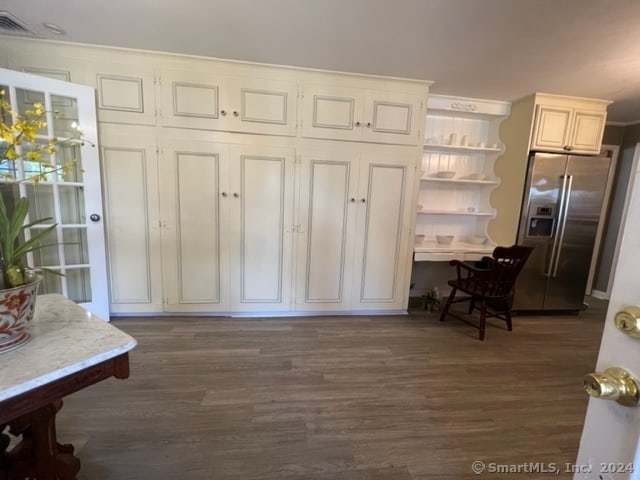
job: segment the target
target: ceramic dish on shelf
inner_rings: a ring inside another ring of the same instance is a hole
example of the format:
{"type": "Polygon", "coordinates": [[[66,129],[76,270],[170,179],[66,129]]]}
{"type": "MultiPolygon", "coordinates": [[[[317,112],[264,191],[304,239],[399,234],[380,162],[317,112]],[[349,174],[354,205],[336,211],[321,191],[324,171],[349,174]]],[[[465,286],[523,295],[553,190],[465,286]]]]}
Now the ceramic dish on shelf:
{"type": "Polygon", "coordinates": [[[473,180],[478,180],[476,181],[484,180],[486,179],[486,175],[481,173],[472,173],[467,176],[468,179],[473,180]]]}
{"type": "Polygon", "coordinates": [[[438,171],[436,175],[440,178],[449,179],[455,177],[456,173],[455,171],[438,171]]]}
{"type": "Polygon", "coordinates": [[[448,245],[452,243],[455,236],[451,235],[436,235],[436,240],[438,244],[443,245],[448,245]]]}
{"type": "Polygon", "coordinates": [[[467,242],[471,244],[477,245],[481,245],[485,243],[486,241],[486,237],[482,236],[471,235],[467,237],[467,242]]]}
{"type": "Polygon", "coordinates": [[[415,235],[415,242],[416,244],[420,244],[424,241],[425,237],[425,235],[423,234],[417,234],[419,235],[415,235]]]}

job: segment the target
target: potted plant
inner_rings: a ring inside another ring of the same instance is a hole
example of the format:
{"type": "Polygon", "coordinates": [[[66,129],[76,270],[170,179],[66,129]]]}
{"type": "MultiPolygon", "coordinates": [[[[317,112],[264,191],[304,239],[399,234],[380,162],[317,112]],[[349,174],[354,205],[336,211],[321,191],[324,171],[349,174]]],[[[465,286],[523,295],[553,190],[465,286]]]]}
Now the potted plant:
{"type": "MultiPolygon", "coordinates": [[[[58,225],[52,224],[33,231],[32,227],[49,223],[52,218],[29,219],[29,199],[25,197],[18,198],[9,205],[5,203],[5,196],[0,193],[0,353],[11,350],[25,343],[30,337],[26,324],[33,316],[38,286],[41,280],[40,271],[61,274],[45,269],[35,270],[25,263],[27,254],[44,247],[43,241],[58,225]]],[[[82,142],[81,136],[60,140],[56,138],[45,138],[39,133],[47,126],[46,117],[47,113],[42,104],[36,102],[21,114],[17,113],[6,98],[4,90],[0,90],[0,167],[13,161],[13,167],[20,162],[30,162],[38,165],[37,172],[24,174],[18,179],[3,173],[0,182],[5,186],[28,181],[36,184],[59,172],[65,173],[71,166],[70,164],[56,165],[49,160],[59,145],[70,142],[82,142]]]]}

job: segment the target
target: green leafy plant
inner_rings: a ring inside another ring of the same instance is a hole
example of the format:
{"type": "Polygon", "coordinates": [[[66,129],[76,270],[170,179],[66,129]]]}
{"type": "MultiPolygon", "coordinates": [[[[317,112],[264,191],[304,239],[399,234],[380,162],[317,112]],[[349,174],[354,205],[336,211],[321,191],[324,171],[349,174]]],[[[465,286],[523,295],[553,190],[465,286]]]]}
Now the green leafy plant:
{"type": "Polygon", "coordinates": [[[440,295],[438,289],[434,287],[428,291],[421,297],[424,303],[424,307],[426,311],[432,312],[437,311],[441,308],[441,302],[440,295]]]}
{"type": "MultiPolygon", "coordinates": [[[[41,103],[36,102],[21,115],[13,109],[10,102],[6,99],[4,90],[0,90],[0,165],[10,162],[15,166],[17,162],[29,162],[38,166],[35,173],[23,168],[22,178],[15,178],[7,173],[2,174],[1,183],[9,184],[27,181],[37,184],[48,179],[51,174],[66,174],[72,167],[74,162],[67,162],[57,165],[51,160],[60,145],[70,143],[83,145],[82,134],[78,129],[78,136],[61,140],[55,137],[45,137],[37,133],[47,126],[47,112],[41,103]]],[[[0,194],[0,288],[10,288],[28,283],[31,277],[26,273],[33,269],[25,264],[26,255],[47,246],[41,243],[58,225],[54,223],[39,230],[30,228],[50,222],[52,218],[29,219],[29,200],[25,197],[19,198],[11,210],[7,209],[3,196],[0,194]]],[[[51,273],[62,274],[49,269],[38,268],[51,273]]],[[[60,113],[51,112],[54,118],[60,118],[60,113]]]]}

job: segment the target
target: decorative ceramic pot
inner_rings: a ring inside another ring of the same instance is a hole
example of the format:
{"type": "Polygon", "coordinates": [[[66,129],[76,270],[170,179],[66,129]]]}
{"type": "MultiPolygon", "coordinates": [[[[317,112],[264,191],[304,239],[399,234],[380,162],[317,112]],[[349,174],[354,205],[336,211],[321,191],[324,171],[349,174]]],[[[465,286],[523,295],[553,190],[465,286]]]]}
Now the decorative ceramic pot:
{"type": "Polygon", "coordinates": [[[42,276],[36,276],[32,282],[24,285],[8,289],[0,290],[0,354],[14,349],[24,344],[30,339],[30,335],[27,323],[32,319],[35,309],[37,292],[39,284],[42,279],[42,276]]]}

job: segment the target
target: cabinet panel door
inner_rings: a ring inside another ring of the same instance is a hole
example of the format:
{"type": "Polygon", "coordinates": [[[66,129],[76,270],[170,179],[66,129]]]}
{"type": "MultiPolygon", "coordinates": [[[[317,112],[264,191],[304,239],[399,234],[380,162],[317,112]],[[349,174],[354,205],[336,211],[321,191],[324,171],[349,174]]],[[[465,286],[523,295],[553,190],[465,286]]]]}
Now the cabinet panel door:
{"type": "Polygon", "coordinates": [[[421,101],[419,97],[406,94],[376,91],[368,90],[365,99],[363,140],[373,142],[400,144],[417,145],[419,140],[419,131],[421,110],[421,101]]]}
{"type": "Polygon", "coordinates": [[[88,68],[95,84],[97,93],[98,120],[102,122],[147,125],[156,125],[155,81],[153,68],[134,64],[119,64],[111,62],[107,64],[91,64],[88,68]]]}
{"type": "Polygon", "coordinates": [[[160,201],[162,232],[163,281],[165,296],[165,311],[172,312],[229,311],[228,252],[228,197],[224,196],[228,161],[226,146],[201,142],[167,141],[162,150],[160,165],[160,201]]]}
{"type": "Polygon", "coordinates": [[[226,88],[226,78],[211,72],[186,71],[165,69],[161,73],[161,82],[160,86],[162,125],[167,126],[200,129],[217,130],[226,129],[228,112],[221,105],[221,96],[226,88]]]}
{"type": "Polygon", "coordinates": [[[306,137],[352,140],[359,140],[362,135],[362,122],[363,92],[359,89],[336,87],[306,86],[304,93],[303,118],[302,135],[306,137]]]}
{"type": "Polygon", "coordinates": [[[297,247],[297,285],[296,296],[297,310],[348,310],[351,302],[351,285],[353,257],[353,245],[356,207],[355,198],[357,187],[357,162],[353,159],[344,156],[316,154],[311,153],[304,156],[301,175],[300,214],[298,221],[300,228],[297,247]]]}
{"type": "Polygon", "coordinates": [[[355,241],[353,298],[352,309],[360,310],[369,309],[401,309],[404,301],[404,286],[408,263],[407,259],[411,254],[408,243],[408,234],[410,227],[410,214],[414,213],[409,202],[412,182],[409,167],[409,158],[403,164],[401,158],[379,158],[372,156],[363,156],[360,167],[358,195],[356,201],[358,208],[357,228],[355,241]]]}
{"type": "Polygon", "coordinates": [[[233,78],[229,84],[231,89],[227,104],[221,106],[230,112],[229,123],[229,129],[234,131],[265,134],[294,136],[296,132],[297,92],[297,84],[293,83],[267,79],[233,78]]]}
{"type": "Polygon", "coordinates": [[[572,153],[578,153],[582,152],[591,153],[598,153],[600,150],[605,124],[606,112],[593,112],[576,110],[574,114],[574,125],[571,139],[572,153]]]}
{"type": "Polygon", "coordinates": [[[294,199],[293,188],[294,150],[254,146],[237,146],[231,148],[231,194],[230,201],[232,222],[230,226],[232,263],[231,268],[232,302],[232,311],[259,311],[290,310],[293,207],[294,199]]]}
{"type": "Polygon", "coordinates": [[[538,105],[536,111],[532,142],[531,149],[538,149],[555,151],[557,150],[564,151],[564,147],[569,144],[569,132],[572,119],[572,108],[538,105]]]}
{"type": "Polygon", "coordinates": [[[154,136],[142,137],[129,137],[101,132],[103,173],[105,184],[104,192],[106,209],[105,216],[110,288],[110,309],[111,313],[162,312],[161,259],[157,188],[157,157],[154,136]]]}

